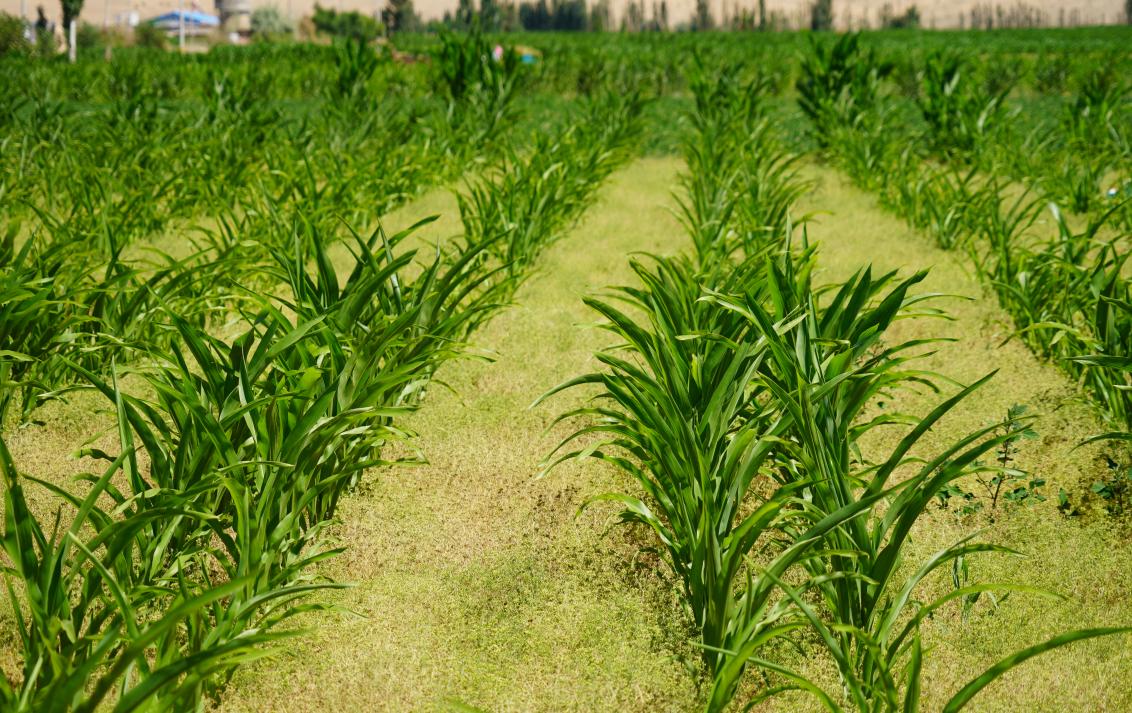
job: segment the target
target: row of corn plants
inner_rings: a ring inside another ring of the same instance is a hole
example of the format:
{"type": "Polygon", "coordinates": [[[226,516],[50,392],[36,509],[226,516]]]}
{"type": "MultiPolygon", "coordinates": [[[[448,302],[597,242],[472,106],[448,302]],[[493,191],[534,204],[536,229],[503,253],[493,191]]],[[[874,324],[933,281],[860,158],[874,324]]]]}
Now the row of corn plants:
{"type": "Polygon", "coordinates": [[[1132,133],[1128,128],[1132,118],[1132,86],[1115,65],[1100,65],[1085,76],[1078,91],[1065,101],[1053,106],[1047,99],[1021,100],[1011,115],[1014,120],[1003,124],[994,141],[988,143],[978,155],[979,164],[987,171],[1009,176],[1030,185],[1070,212],[1094,218],[1112,212],[1105,218],[1125,232],[1132,231],[1132,210],[1122,200],[1132,196],[1132,173],[1128,170],[1132,157],[1132,133]],[[1016,119],[1028,114],[1044,117],[1027,131],[1015,127],[1026,123],[1016,119]]]}
{"type": "Polygon", "coordinates": [[[13,100],[0,118],[5,139],[0,146],[0,193],[4,220],[62,225],[88,243],[112,232],[118,244],[127,245],[181,224],[244,209],[242,204],[266,188],[278,202],[302,203],[305,209],[343,216],[352,223],[369,223],[432,182],[453,180],[476,162],[494,160],[506,142],[501,130],[516,120],[515,99],[524,78],[512,52],[500,62],[492,61],[490,44],[479,35],[445,39],[432,62],[408,66],[395,63],[388,52],[350,41],[310,55],[293,56],[177,58],[144,55],[53,69],[31,60],[11,64],[0,77],[13,100]],[[294,60],[306,61],[321,81],[310,86],[286,87],[275,76],[290,74],[294,60]]]}
{"type": "MultiPolygon", "coordinates": [[[[879,53],[858,35],[847,35],[834,42],[816,43],[804,57],[798,82],[799,106],[812,121],[814,141],[857,163],[880,160],[878,140],[889,145],[884,150],[907,148],[915,158],[972,168],[989,175],[999,175],[1025,183],[1073,213],[1097,215],[1106,212],[1128,191],[1130,144],[1127,127],[1132,105],[1127,81],[1122,78],[1116,63],[1095,66],[1079,80],[1075,93],[1066,98],[1050,94],[1027,95],[1019,91],[1007,68],[1001,68],[1004,80],[994,83],[980,81],[978,56],[954,49],[929,53],[922,57],[906,78],[897,80],[899,93],[888,91],[899,64],[879,53]],[[868,142],[838,135],[847,132],[880,135],[868,142]]],[[[1122,208],[1109,218],[1128,228],[1128,212],[1122,208]]],[[[855,173],[864,176],[863,165],[855,173]]]]}
{"type": "Polygon", "coordinates": [[[28,317],[20,328],[13,321],[1,347],[0,368],[16,377],[0,379],[0,424],[14,398],[21,416],[63,386],[73,373],[49,356],[65,353],[95,372],[125,360],[135,345],[163,346],[181,337],[154,314],[168,309],[202,327],[237,296],[231,285],[257,290],[255,265],[278,250],[273,223],[279,213],[300,209],[308,222],[367,224],[434,180],[449,180],[503,154],[501,127],[517,118],[513,100],[520,79],[513,55],[496,64],[482,35],[445,39],[438,62],[415,80],[424,88],[450,86],[460,74],[460,88],[432,109],[408,87],[387,87],[379,102],[375,76],[382,69],[386,86],[396,70],[369,47],[345,43],[332,54],[338,81],[323,110],[297,121],[258,82],[264,78],[247,63],[205,68],[200,106],[163,101],[162,71],[192,77],[197,67],[151,60],[107,65],[108,91],[122,106],[80,110],[48,94],[33,96],[10,113],[11,137],[1,150],[24,158],[5,164],[12,185],[26,188],[22,194],[7,194],[0,215],[6,222],[0,264],[13,295],[5,309],[28,317]],[[155,232],[182,230],[191,249],[175,256],[143,242],[155,232]],[[45,299],[51,310],[28,307],[45,299]]]}
{"type": "MultiPolygon", "coordinates": [[[[792,689],[808,692],[827,710],[914,711],[918,706],[925,668],[920,624],[934,612],[968,595],[993,590],[1035,591],[1023,585],[972,583],[925,601],[925,586],[959,560],[1005,549],[967,536],[917,563],[904,562],[915,525],[940,491],[960,477],[994,468],[981,459],[1009,439],[996,425],[976,430],[934,454],[922,453],[921,438],[962,400],[989,380],[991,375],[959,390],[923,417],[869,411],[878,396],[914,386],[935,388],[936,376],[914,367],[927,342],[886,342],[887,327],[900,318],[943,316],[926,297],[912,294],[924,273],[904,279],[863,269],[841,285],[816,286],[812,279],[816,251],[795,237],[790,215],[796,198],[805,190],[790,155],[767,129],[759,79],[741,83],[731,71],[712,78],[701,70],[688,79],[696,100],[684,149],[688,169],[681,212],[693,247],[691,255],[633,260],[640,285],[616,289],[609,297],[586,299],[618,344],[596,354],[602,369],[570,380],[546,395],[584,386],[591,399],[558,419],[580,425],[547,460],[547,469],[571,458],[598,458],[625,474],[633,488],[592,498],[621,506],[621,521],[643,526],[680,584],[687,613],[697,631],[710,684],[705,710],[724,711],[742,694],[748,707],[792,689]],[[773,654],[787,641],[799,645],[807,639],[826,653],[839,675],[837,690],[827,690],[773,654]],[[904,424],[908,430],[895,449],[876,458],[865,457],[862,438],[873,429],[904,424]],[[744,672],[761,670],[765,686],[743,688],[744,672]]],[[[1124,629],[1073,631],[1007,657],[956,692],[944,710],[957,711],[1000,674],[1034,655],[1072,642],[1124,629]]]]}
{"type": "Polygon", "coordinates": [[[169,332],[169,338],[120,340],[113,324],[72,310],[52,282],[52,254],[5,240],[3,277],[5,344],[4,386],[14,397],[31,384],[20,368],[50,351],[51,369],[67,371],[72,387],[98,391],[115,414],[119,453],[83,449],[103,470],[80,476],[90,485],[77,490],[20,472],[0,439],[0,474],[5,480],[4,546],[8,592],[19,640],[22,668],[16,678],[0,680],[0,707],[13,711],[201,710],[216,696],[237,666],[267,654],[280,639],[297,633],[288,623],[297,614],[322,607],[308,598],[314,591],[341,586],[317,575],[317,563],[337,553],[321,536],[340,502],[366,470],[389,465],[388,447],[412,437],[400,424],[405,413],[419,406],[437,368],[464,353],[476,329],[510,301],[541,250],[561,236],[611,170],[628,155],[640,102],[613,97],[588,103],[572,125],[548,141],[547,151],[510,155],[496,172],[473,184],[460,204],[467,234],[435,249],[406,247],[421,224],[392,236],[379,228],[366,237],[341,229],[318,210],[289,209],[265,190],[253,218],[231,229],[256,227],[253,256],[227,267],[223,256],[183,268],[169,280],[229,281],[221,314],[210,319],[199,294],[179,302],[157,287],[137,290],[150,320],[169,332]],[[101,346],[51,351],[42,330],[48,318],[92,321],[88,333],[113,343],[126,366],[105,365],[101,346]],[[47,489],[59,502],[54,514],[44,519],[24,494],[29,483],[47,489]],[[352,257],[345,276],[335,269],[329,247],[344,239],[352,257]]]}
{"type": "MultiPolygon", "coordinates": [[[[1017,191],[1010,168],[994,162],[996,138],[985,139],[985,147],[933,131],[949,155],[932,156],[900,146],[902,140],[894,134],[890,108],[874,104],[867,120],[837,125],[829,129],[838,140],[828,148],[857,184],[878,194],[882,204],[933,236],[940,248],[965,250],[979,274],[1014,321],[1020,338],[1037,354],[1056,363],[1091,395],[1113,427],[1111,435],[1126,441],[1132,429],[1132,382],[1122,365],[1132,354],[1132,323],[1128,309],[1132,286],[1126,267],[1131,233],[1125,217],[1132,200],[1119,197],[1077,219],[1070,215],[1040,183],[1017,191]],[[1048,210],[1049,221],[1040,220],[1048,210]]],[[[966,99],[931,99],[940,115],[958,117],[951,123],[972,125],[988,132],[996,114],[1001,122],[1001,95],[979,100],[961,82],[960,63],[948,60],[944,71],[924,74],[925,93],[931,97],[962,96],[966,99]]],[[[1077,126],[1069,144],[1082,153],[1090,142],[1085,136],[1113,135],[1114,90],[1092,90],[1088,83],[1070,115],[1077,126]]],[[[857,67],[875,65],[877,61],[846,38],[838,42],[857,67]]],[[[1014,154],[1045,156],[1037,147],[1012,146],[1014,154]]],[[[848,82],[841,82],[841,91],[850,96],[856,91],[848,82]]],[[[827,80],[835,73],[826,67],[814,72],[827,80]]],[[[828,128],[815,123],[818,132],[828,128]]]]}

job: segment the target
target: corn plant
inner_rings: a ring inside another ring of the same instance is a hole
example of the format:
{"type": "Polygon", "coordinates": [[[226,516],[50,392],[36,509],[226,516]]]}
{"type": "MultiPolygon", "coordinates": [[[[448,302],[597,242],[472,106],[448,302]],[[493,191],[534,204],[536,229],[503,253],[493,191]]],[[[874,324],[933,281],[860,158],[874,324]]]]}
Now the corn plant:
{"type": "Polygon", "coordinates": [[[379,61],[378,57],[365,41],[358,39],[349,39],[338,44],[335,58],[338,74],[336,88],[338,99],[365,105],[368,96],[367,84],[377,69],[379,61]]]}
{"type": "Polygon", "coordinates": [[[997,205],[998,197],[996,192],[982,181],[974,169],[967,171],[939,169],[935,170],[927,169],[916,181],[910,191],[899,186],[895,189],[901,192],[902,208],[912,224],[927,230],[933,237],[940,248],[947,249],[969,247],[973,237],[977,235],[978,219],[997,205]]]}
{"type": "Polygon", "coordinates": [[[1083,79],[1079,92],[1065,108],[1061,121],[1062,126],[1069,136],[1069,144],[1072,148],[1096,153],[1098,148],[1110,146],[1113,138],[1119,139],[1117,125],[1119,121],[1121,105],[1129,91],[1129,87],[1111,67],[1102,67],[1091,72],[1083,79]]]}
{"type": "Polygon", "coordinates": [[[713,75],[704,65],[703,59],[697,55],[693,71],[689,72],[688,83],[696,104],[688,115],[692,128],[682,146],[687,171],[680,177],[685,196],[679,198],[681,220],[692,238],[698,260],[704,263],[713,255],[730,256],[738,247],[733,241],[737,236],[736,194],[744,190],[747,182],[744,171],[747,157],[754,149],[748,146],[748,138],[756,147],[764,144],[759,138],[769,135],[769,126],[759,121],[765,114],[764,100],[765,84],[761,76],[747,83],[740,82],[738,66],[713,75]]]}
{"type": "Polygon", "coordinates": [[[1111,167],[1102,159],[1100,161],[1079,155],[1065,156],[1060,170],[1053,175],[1045,178],[1050,193],[1072,213],[1087,214],[1099,203],[1102,192],[1103,180],[1111,167]]]}
{"type": "MultiPolygon", "coordinates": [[[[908,368],[908,350],[924,345],[921,340],[883,348],[878,340],[894,320],[911,313],[939,316],[921,304],[931,296],[908,297],[908,292],[924,275],[915,275],[882,294],[893,274],[874,280],[867,270],[841,285],[821,308],[805,280],[791,279],[788,272],[771,274],[774,312],[767,312],[757,300],[715,297],[721,306],[739,312],[758,326],[754,333],[769,353],[758,377],[770,395],[763,407],[780,411],[787,426],[776,434],[776,466],[771,472],[783,488],[797,487],[803,514],[799,521],[817,527],[833,518],[839,525],[819,535],[792,519],[778,524],[795,543],[821,538],[814,555],[797,560],[810,576],[801,588],[818,594],[832,626],[824,623],[795,587],[783,583],[781,571],[765,570],[763,575],[776,581],[819,635],[834,659],[853,706],[862,711],[914,709],[920,685],[919,621],[954,598],[997,589],[1043,593],[1023,585],[972,584],[924,605],[914,592],[925,579],[950,563],[984,552],[1009,552],[1002,547],[972,542],[970,535],[934,554],[902,582],[894,578],[912,527],[942,490],[961,477],[987,472],[1000,477],[1010,473],[1009,464],[983,463],[982,456],[1011,447],[1023,426],[1003,429],[996,423],[970,433],[931,459],[908,458],[916,443],[950,410],[991,377],[986,377],[939,404],[926,418],[909,420],[912,427],[892,453],[876,464],[853,465],[863,457],[856,443],[872,428],[904,422],[904,416],[885,414],[865,421],[862,410],[877,397],[908,384],[930,384],[925,373],[908,368]],[[888,481],[897,470],[909,463],[922,465],[894,489],[888,481]],[[792,320],[791,294],[802,311],[792,320]]],[[[1112,628],[1071,632],[1005,661],[1017,661],[1078,640],[1128,630],[1112,628]]],[[[957,694],[947,708],[956,708],[1012,665],[1000,664],[957,694]]],[[[817,686],[770,664],[794,686],[814,692],[817,686]]],[[[833,710],[833,696],[817,696],[833,710]]]]}
{"type": "MultiPolygon", "coordinates": [[[[883,331],[911,305],[906,293],[923,275],[904,280],[881,299],[880,291],[892,278],[891,274],[875,281],[864,271],[840,287],[823,310],[811,304],[792,328],[786,331],[754,301],[729,305],[759,325],[758,335],[768,342],[770,368],[763,374],[776,407],[790,414],[791,428],[783,436],[778,479],[802,486],[809,519],[819,520],[870,497],[886,493],[890,478],[923,434],[985,379],[963,390],[917,422],[895,450],[879,464],[858,470],[854,465],[859,437],[873,428],[902,420],[889,414],[862,421],[862,411],[876,397],[909,381],[922,383],[924,375],[906,369],[904,352],[920,343],[876,348],[883,331]],[[872,295],[880,300],[870,309],[872,295]]],[[[959,557],[1002,548],[969,543],[969,537],[936,554],[903,583],[893,579],[912,526],[946,484],[977,470],[979,457],[1001,445],[992,426],[966,436],[904,480],[899,491],[878,500],[823,538],[822,554],[803,563],[811,578],[806,586],[817,592],[836,627],[820,630],[856,707],[861,710],[895,710],[900,687],[893,678],[907,669],[903,661],[909,636],[917,636],[913,626],[898,634],[896,622],[905,620],[916,586],[931,573],[959,557]]],[[[951,598],[927,605],[930,610],[951,598]]]]}
{"type": "Polygon", "coordinates": [[[644,104],[638,95],[621,96],[609,94],[585,101],[581,118],[556,134],[538,136],[528,156],[514,154],[495,171],[468,183],[458,198],[465,239],[470,245],[490,241],[489,253],[513,275],[524,275],[544,249],[556,240],[593,198],[595,189],[626,157],[644,104]]]}
{"type": "Polygon", "coordinates": [[[514,98],[519,87],[521,66],[518,54],[512,49],[506,49],[498,62],[492,56],[492,46],[477,26],[463,37],[445,33],[441,35],[441,44],[436,56],[434,85],[446,94],[448,100],[447,121],[458,128],[447,150],[459,154],[495,141],[503,130],[515,117],[514,98]]]}
{"type": "Polygon", "coordinates": [[[869,123],[877,104],[880,83],[893,69],[892,65],[879,59],[874,50],[861,48],[860,33],[842,35],[833,42],[818,41],[811,36],[810,51],[801,59],[801,75],[796,84],[799,107],[813,125],[815,138],[821,148],[830,147],[834,130],[839,126],[855,126],[869,123]]]}
{"type": "MultiPolygon", "coordinates": [[[[390,340],[382,333],[344,348],[320,319],[294,326],[277,310],[264,308],[246,332],[229,345],[174,317],[191,362],[177,350],[162,357],[166,361],[145,372],[156,399],[151,402],[123,393],[119,387],[76,365],[89,382],[116,405],[122,454],[90,453],[109,462],[106,477],[127,485],[125,493],[109,487],[105,492],[131,525],[130,554],[115,580],[141,593],[162,586],[212,587],[215,579],[240,583],[225,593],[226,604],[201,618],[186,645],[207,647],[275,626],[310,606],[297,603],[313,590],[333,585],[313,581],[307,569],[336,551],[318,548],[318,536],[340,498],[363,470],[385,463],[380,454],[384,444],[404,437],[390,419],[405,409],[393,402],[416,377],[413,363],[393,368],[383,362],[390,340]]],[[[191,706],[215,689],[237,660],[203,669],[188,695],[191,706]]]]}
{"type": "Polygon", "coordinates": [[[2,432],[11,404],[18,403],[22,416],[26,417],[36,402],[37,395],[54,387],[59,380],[58,362],[55,358],[80,320],[73,305],[65,299],[59,284],[64,265],[64,251],[52,248],[38,249],[39,241],[33,237],[16,250],[14,241],[15,227],[0,237],[0,432],[2,432]]]}
{"type": "Polygon", "coordinates": [[[1115,242],[1100,239],[1099,235],[1107,220],[1106,214],[1090,220],[1083,230],[1071,229],[1062,213],[1054,208],[1053,214],[1059,233],[1046,243],[1015,245],[1011,250],[1011,269],[994,282],[1001,303],[1012,315],[1023,339],[1037,354],[1056,360],[1091,391],[1113,423],[1124,426],[1131,422],[1125,376],[1118,370],[1109,371],[1102,363],[1077,359],[1086,355],[1105,355],[1119,360],[1132,352],[1127,335],[1132,324],[1126,309],[1131,289],[1124,273],[1127,255],[1115,242]]]}
{"type": "Polygon", "coordinates": [[[790,218],[790,207],[811,185],[798,177],[797,164],[800,156],[785,149],[774,135],[773,126],[766,115],[765,101],[771,83],[763,73],[746,82],[738,81],[738,67],[713,76],[699,59],[687,82],[696,102],[688,117],[692,130],[687,134],[682,147],[687,169],[680,179],[685,195],[678,197],[678,216],[693,242],[695,257],[700,269],[707,270],[713,261],[750,258],[779,243],[791,224],[801,224],[805,218],[790,218]]]}
{"type": "MultiPolygon", "coordinates": [[[[177,339],[176,331],[161,318],[162,310],[172,309],[202,327],[230,292],[224,277],[239,270],[239,261],[234,254],[202,250],[178,261],[157,250],[158,262],[126,260],[122,255],[127,246],[118,242],[114,234],[107,235],[107,256],[83,248],[78,237],[67,234],[67,228],[52,219],[48,226],[60,229],[49,241],[39,234],[27,242],[17,255],[8,239],[1,254],[9,256],[12,280],[25,280],[22,294],[29,297],[27,290],[35,286],[43,287],[41,296],[60,295],[40,304],[39,327],[30,333],[13,323],[7,331],[13,340],[26,340],[23,349],[13,342],[11,361],[18,359],[34,375],[35,383],[25,384],[24,411],[34,405],[31,392],[55,390],[68,385],[68,370],[59,367],[58,361],[45,358],[47,351],[73,359],[105,375],[113,362],[123,360],[137,348],[164,347],[177,339]],[[28,278],[36,271],[42,276],[34,282],[28,278]]],[[[13,320],[20,314],[27,316],[31,301],[15,299],[9,305],[13,320]]]]}
{"type": "MultiPolygon", "coordinates": [[[[636,316],[622,311],[606,300],[587,299],[587,303],[607,320],[605,325],[624,345],[596,354],[606,369],[568,381],[542,398],[585,383],[602,387],[592,405],[566,412],[558,420],[586,417],[589,422],[565,440],[559,448],[596,433],[608,438],[553,457],[547,469],[569,458],[597,457],[623,470],[640,487],[644,497],[617,492],[599,495],[587,502],[611,501],[623,507],[620,520],[649,527],[660,543],[665,562],[680,578],[689,615],[699,631],[704,660],[714,680],[709,710],[721,710],[733,696],[748,659],[763,645],[798,628],[774,593],[772,578],[754,578],[745,560],[759,547],[771,547],[776,530],[797,505],[797,485],[768,492],[765,473],[775,463],[779,440],[790,424],[764,403],[769,392],[760,385],[759,374],[767,357],[765,342],[747,338],[751,325],[739,314],[702,299],[702,281],[686,258],[656,260],[655,266],[632,263],[644,286],[618,290],[617,300],[635,308],[636,316]]],[[[804,538],[776,555],[770,570],[779,574],[812,554],[810,545],[866,505],[857,505],[813,524],[804,538]]],[[[745,282],[736,281],[730,287],[762,293],[762,271],[749,271],[745,282]]]]}
{"type": "Polygon", "coordinates": [[[929,127],[929,138],[934,149],[939,153],[953,158],[967,156],[978,150],[989,133],[1002,118],[1005,98],[1011,87],[1005,87],[988,96],[983,96],[971,81],[963,60],[958,54],[938,54],[929,57],[924,65],[922,90],[917,102],[922,115],[929,127]]]}
{"type": "MultiPolygon", "coordinates": [[[[779,586],[800,611],[837,663],[848,698],[852,701],[849,709],[865,713],[888,711],[915,713],[920,706],[924,652],[918,629],[922,620],[950,601],[983,591],[983,585],[958,589],[919,609],[908,624],[902,627],[897,624],[884,631],[886,636],[896,633],[895,640],[903,643],[896,649],[879,642],[866,632],[855,632],[854,637],[861,647],[874,649],[882,663],[895,667],[894,671],[881,671],[876,674],[882,681],[880,689],[871,688],[865,680],[852,675],[852,652],[843,647],[838,637],[843,635],[843,627],[824,622],[813,605],[803,598],[804,590],[779,581],[779,586]]],[[[1132,633],[1132,627],[1104,627],[1076,630],[1058,635],[1004,657],[966,684],[947,701],[942,710],[948,713],[956,713],[965,708],[978,693],[1010,670],[1036,656],[1083,640],[1132,633]]],[[[831,694],[823,690],[815,683],[789,669],[772,665],[768,668],[785,677],[790,683],[772,690],[771,696],[785,690],[799,690],[812,694],[825,710],[836,713],[846,710],[831,694]]],[[[755,699],[752,705],[770,696],[763,695],[755,699]]],[[[946,556],[946,549],[935,556],[946,556]]],[[[902,590],[901,595],[911,594],[902,590]]]]}
{"type": "Polygon", "coordinates": [[[443,362],[464,353],[467,340],[476,329],[507,304],[520,277],[509,272],[506,265],[489,262],[489,251],[496,241],[487,239],[476,242],[460,241],[447,251],[438,248],[429,262],[411,268],[420,251],[401,249],[403,241],[435,218],[427,218],[390,237],[380,226],[366,239],[351,231],[353,265],[344,281],[340,280],[331,261],[322,228],[297,216],[293,227],[294,243],[289,253],[276,252],[277,265],[271,272],[290,292],[280,297],[281,303],[303,319],[322,320],[344,344],[364,343],[383,333],[392,350],[383,358],[394,370],[410,364],[414,371],[413,382],[386,396],[385,403],[417,405],[423,395],[430,377],[443,362]]]}
{"type": "MultiPolygon", "coordinates": [[[[203,681],[216,672],[262,655],[264,646],[283,636],[256,627],[236,630],[213,626],[213,619],[237,612],[230,600],[248,582],[237,579],[214,585],[192,581],[181,573],[145,587],[132,587],[138,543],[145,541],[143,531],[162,519],[206,519],[184,502],[139,510],[130,502],[130,517],[122,518],[99,508],[99,498],[115,492],[111,479],[117,467],[109,467],[82,499],[51,485],[76,511],[65,525],[60,512],[47,528],[28,509],[20,476],[4,443],[0,439],[0,475],[4,477],[5,495],[3,546],[10,563],[3,570],[23,656],[20,680],[0,679],[0,704],[11,711],[84,711],[185,710],[193,707],[203,681]]],[[[201,553],[183,552],[181,561],[188,569],[201,553]]]]}

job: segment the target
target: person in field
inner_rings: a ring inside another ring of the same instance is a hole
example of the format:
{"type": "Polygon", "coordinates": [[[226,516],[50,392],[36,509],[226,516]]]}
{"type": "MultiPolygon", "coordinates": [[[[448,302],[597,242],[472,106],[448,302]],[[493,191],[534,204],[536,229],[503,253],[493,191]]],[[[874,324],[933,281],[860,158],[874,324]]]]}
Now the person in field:
{"type": "Polygon", "coordinates": [[[51,28],[42,5],[37,7],[37,18],[35,24],[35,31],[38,36],[41,33],[49,32],[51,28]]]}

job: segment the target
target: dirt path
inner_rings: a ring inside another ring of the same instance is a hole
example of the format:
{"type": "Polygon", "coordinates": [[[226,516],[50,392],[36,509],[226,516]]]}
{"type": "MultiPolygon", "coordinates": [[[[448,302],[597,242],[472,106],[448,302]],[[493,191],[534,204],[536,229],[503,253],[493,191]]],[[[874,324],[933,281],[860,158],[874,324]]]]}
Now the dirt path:
{"type": "MultiPolygon", "coordinates": [[[[551,418],[572,403],[567,396],[532,412],[528,404],[548,388],[587,369],[593,349],[609,342],[605,334],[582,326],[594,320],[581,301],[583,295],[629,279],[627,254],[634,251],[673,252],[684,248],[684,235],[668,210],[679,164],[673,160],[641,160],[614,175],[581,225],[543,257],[542,268],[517,295],[518,304],[498,316],[476,339],[496,355],[495,363],[463,362],[441,374],[456,394],[436,388],[410,425],[420,434],[417,444],[430,460],[429,466],[383,474],[344,507],[335,534],[350,549],[331,565],[330,576],[358,585],[336,597],[337,604],[358,614],[321,614],[307,622],[317,628],[276,659],[241,671],[223,703],[226,711],[297,711],[444,710],[456,701],[488,710],[686,710],[695,706],[694,684],[680,660],[694,658],[684,634],[673,629],[677,614],[667,588],[645,567],[628,566],[637,547],[620,528],[606,534],[612,511],[596,509],[574,517],[581,500],[611,487],[611,473],[597,465],[567,466],[545,479],[534,480],[540,462],[566,430],[544,433],[551,418]]],[[[401,214],[441,212],[447,217],[431,233],[456,230],[454,201],[433,192],[401,214]]]]}

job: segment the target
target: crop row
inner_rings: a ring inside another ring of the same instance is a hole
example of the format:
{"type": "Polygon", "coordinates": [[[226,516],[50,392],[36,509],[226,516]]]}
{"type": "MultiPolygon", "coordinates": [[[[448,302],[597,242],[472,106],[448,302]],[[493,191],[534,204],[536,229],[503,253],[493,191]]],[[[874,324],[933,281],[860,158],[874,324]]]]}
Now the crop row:
{"type": "MultiPolygon", "coordinates": [[[[1035,353],[1056,363],[1091,395],[1113,427],[1098,439],[1132,440],[1132,279],[1127,268],[1132,229],[1132,195],[1099,196],[1099,180],[1088,179],[1080,191],[1091,199],[1074,202],[1060,183],[1015,170],[1022,159],[1006,162],[1001,156],[1028,156],[1026,163],[1057,166],[1060,152],[990,139],[994,121],[1001,121],[1000,99],[981,94],[964,79],[957,59],[925,75],[926,93],[937,98],[923,105],[932,131],[917,144],[934,147],[930,153],[908,150],[902,134],[886,119],[891,111],[875,88],[882,67],[875,55],[849,36],[817,53],[801,95],[817,132],[831,137],[827,149],[859,185],[878,194],[882,204],[930,234],[941,248],[965,251],[974,268],[1013,319],[1019,336],[1035,353]],[[846,66],[855,67],[852,80],[842,74],[846,66]],[[1069,214],[1073,208],[1086,212],[1082,217],[1069,214]]],[[[1132,159],[1127,131],[1127,87],[1098,78],[1068,108],[1061,122],[1069,136],[1064,149],[1105,174],[1104,166],[1129,166],[1132,159]]]]}
{"type": "Polygon", "coordinates": [[[7,223],[47,224],[54,235],[66,228],[84,242],[111,241],[122,246],[207,217],[217,219],[247,214],[265,194],[275,203],[368,224],[427,185],[456,178],[475,162],[496,160],[503,146],[500,130],[516,119],[515,95],[521,79],[517,62],[495,63],[482,36],[449,40],[439,48],[440,60],[410,76],[363,45],[343,44],[331,54],[317,91],[290,100],[277,84],[276,75],[290,73],[288,57],[261,65],[249,61],[196,63],[145,56],[65,68],[29,62],[5,67],[10,99],[0,111],[0,129],[4,136],[0,191],[7,223]],[[75,96],[76,90],[96,93],[90,98],[75,96]]]}
{"type": "MultiPolygon", "coordinates": [[[[792,690],[804,691],[829,710],[912,711],[918,709],[927,659],[919,626],[934,613],[979,593],[997,590],[1039,593],[1025,584],[964,582],[935,599],[924,599],[926,584],[961,560],[1005,549],[968,535],[918,562],[905,562],[912,530],[942,489],[965,476],[999,469],[984,458],[1016,441],[1027,419],[1015,414],[1009,429],[996,424],[977,429],[932,454],[924,452],[923,437],[954,407],[993,378],[991,373],[939,402],[926,416],[870,410],[876,399],[912,387],[935,387],[941,377],[915,367],[929,341],[891,342],[888,329],[896,319],[942,317],[928,297],[913,294],[924,272],[904,278],[863,268],[842,284],[816,285],[812,277],[817,255],[791,222],[795,199],[808,188],[795,169],[797,159],[777,141],[765,113],[764,84],[700,67],[688,80],[695,101],[683,150],[687,165],[681,214],[693,248],[687,256],[646,258],[632,263],[640,284],[616,289],[608,297],[587,299],[617,343],[596,355],[602,367],[553,389],[588,388],[592,401],[559,417],[578,426],[547,461],[548,468],[570,458],[598,458],[621,471],[633,488],[596,496],[622,507],[621,521],[644,526],[666,566],[677,575],[710,683],[705,710],[723,711],[741,694],[749,706],[792,690]],[[774,654],[787,643],[824,652],[837,675],[831,684],[805,677],[774,654]],[[907,429],[898,444],[877,460],[864,460],[861,440],[874,429],[901,425],[907,429]],[[744,684],[744,672],[760,670],[762,685],[744,684]]],[[[953,694],[943,710],[958,711],[990,682],[1020,662],[1064,644],[1125,629],[1072,631],[1006,657],[953,694]]]]}
{"type": "MultiPolygon", "coordinates": [[[[641,104],[632,96],[611,95],[586,102],[561,128],[539,139],[536,151],[510,150],[468,185],[460,200],[463,236],[432,248],[412,247],[422,222],[399,234],[341,232],[341,220],[310,196],[294,201],[258,191],[214,233],[210,248],[152,271],[132,265],[115,246],[108,255],[79,250],[83,234],[71,221],[50,223],[27,239],[8,234],[0,250],[0,396],[27,417],[44,398],[62,398],[78,388],[97,391],[114,414],[117,452],[86,448],[81,452],[102,466],[78,489],[22,473],[0,439],[0,474],[5,480],[4,553],[22,670],[12,679],[0,679],[0,708],[17,711],[198,710],[215,697],[235,667],[265,655],[278,640],[296,633],[288,624],[296,614],[324,607],[311,594],[341,585],[320,578],[317,564],[336,553],[321,537],[339,502],[368,470],[403,462],[410,437],[402,418],[420,404],[437,369],[464,354],[476,330],[509,302],[539,256],[582,211],[603,179],[626,155],[636,130],[641,104]],[[42,517],[24,492],[33,483],[55,497],[54,516],[42,517]],[[350,252],[344,272],[330,248],[340,241],[350,252]]],[[[451,45],[450,79],[454,99],[502,118],[510,80],[484,58],[483,46],[451,45]]]]}

